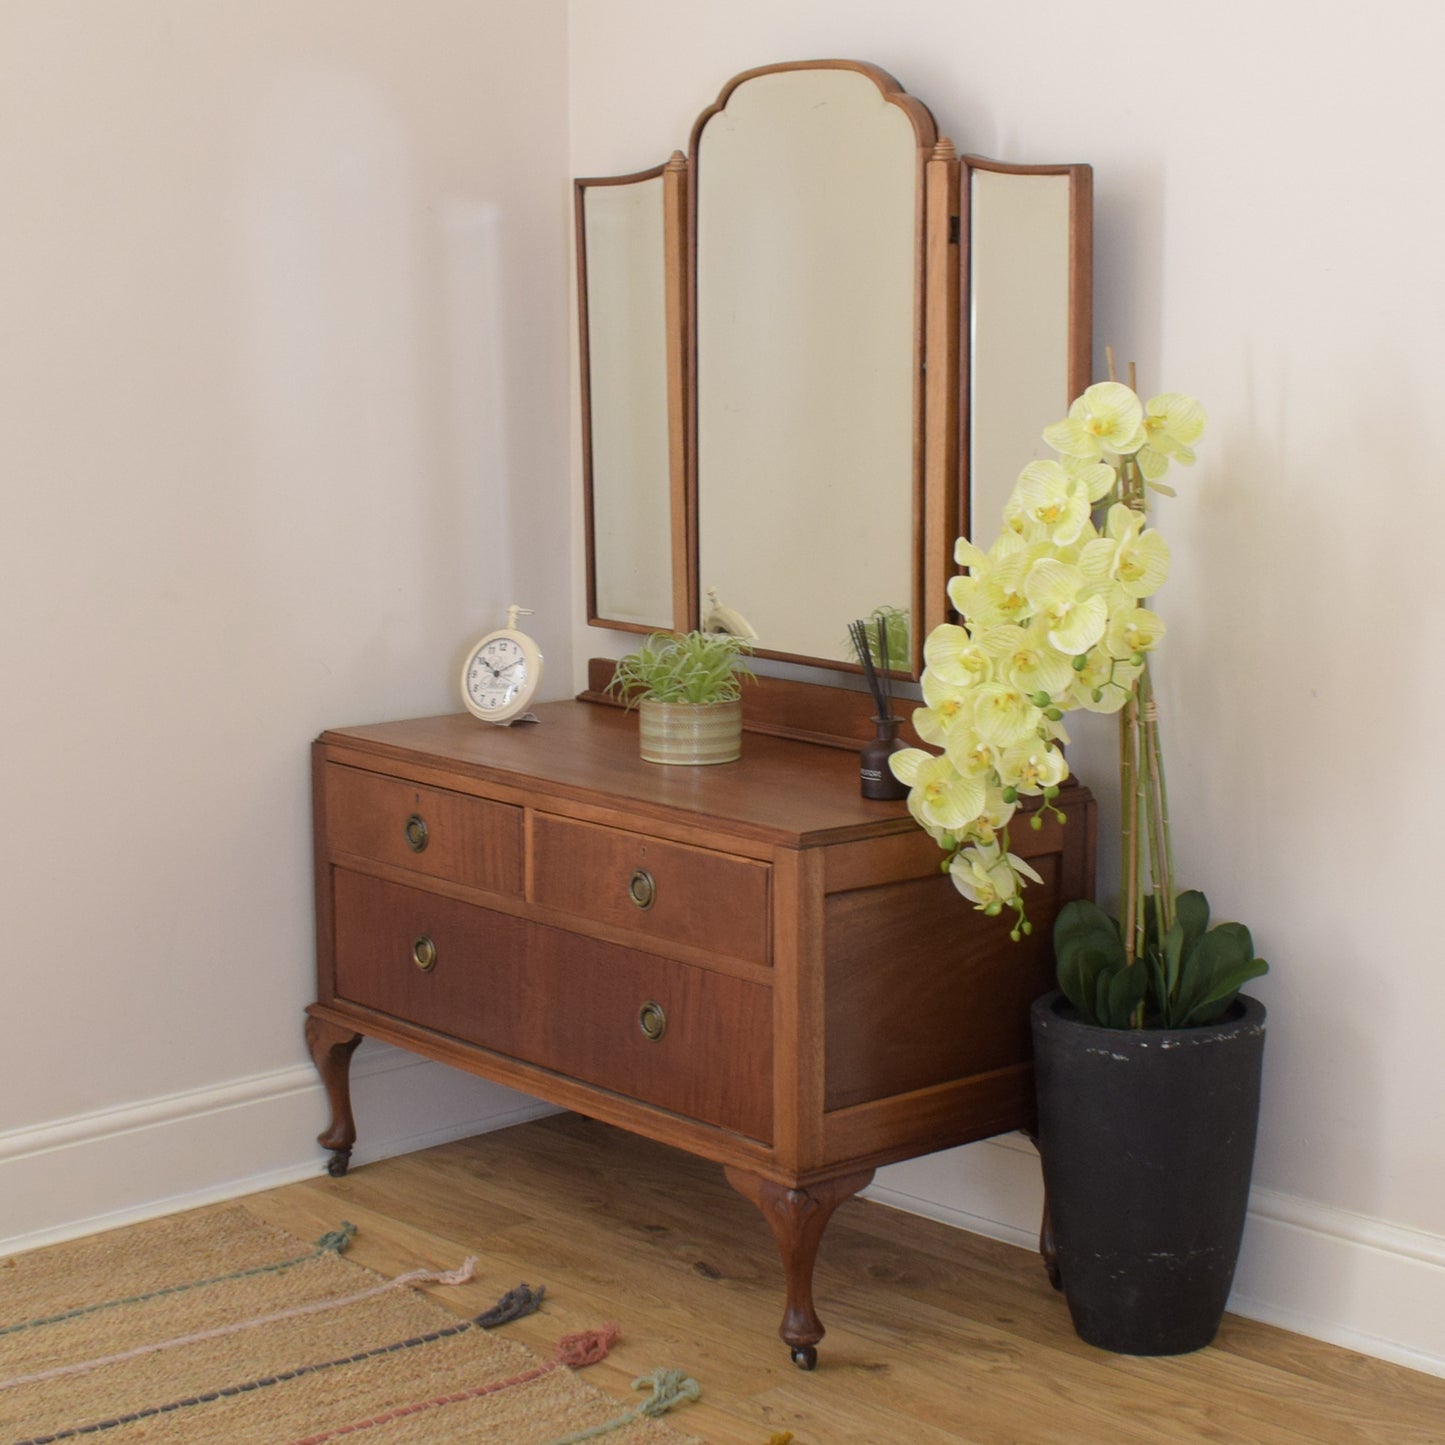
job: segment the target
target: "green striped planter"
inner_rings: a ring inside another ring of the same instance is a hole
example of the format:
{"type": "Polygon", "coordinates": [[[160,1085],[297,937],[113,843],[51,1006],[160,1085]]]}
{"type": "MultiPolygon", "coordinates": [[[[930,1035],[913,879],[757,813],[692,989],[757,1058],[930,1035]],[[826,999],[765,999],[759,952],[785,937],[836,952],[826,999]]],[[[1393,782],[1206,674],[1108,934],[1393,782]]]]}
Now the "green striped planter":
{"type": "Polygon", "coordinates": [[[730,762],[739,758],[741,750],[742,708],[739,700],[707,704],[666,703],[644,698],[638,705],[640,728],[640,755],[644,761],[675,765],[706,765],[730,762]]]}

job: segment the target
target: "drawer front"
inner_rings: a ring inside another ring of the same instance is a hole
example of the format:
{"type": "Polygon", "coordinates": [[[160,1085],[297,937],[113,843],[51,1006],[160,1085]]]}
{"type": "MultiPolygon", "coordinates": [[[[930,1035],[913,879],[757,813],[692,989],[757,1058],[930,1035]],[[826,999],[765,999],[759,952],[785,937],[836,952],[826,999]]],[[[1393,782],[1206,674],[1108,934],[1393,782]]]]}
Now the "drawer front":
{"type": "Polygon", "coordinates": [[[686,944],[739,960],[767,965],[770,959],[770,866],[714,851],[655,839],[643,834],[536,813],[533,820],[531,898],[539,904],[637,933],[645,938],[686,944]]]}
{"type": "Polygon", "coordinates": [[[772,988],[337,868],[333,873],[337,996],[510,1056],[762,1141],[771,1142],[772,1088],[772,988]]]}
{"type": "Polygon", "coordinates": [[[354,855],[485,890],[513,896],[521,895],[522,822],[519,807],[449,791],[419,786],[401,780],[337,764],[327,764],[325,782],[326,827],[332,851],[354,855]]]}

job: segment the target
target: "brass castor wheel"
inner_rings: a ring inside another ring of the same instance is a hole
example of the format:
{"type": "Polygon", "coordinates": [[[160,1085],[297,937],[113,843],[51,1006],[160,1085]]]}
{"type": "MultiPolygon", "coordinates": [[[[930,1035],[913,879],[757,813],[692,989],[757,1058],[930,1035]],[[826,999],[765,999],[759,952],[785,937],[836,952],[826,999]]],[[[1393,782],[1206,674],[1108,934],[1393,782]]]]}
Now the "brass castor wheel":
{"type": "Polygon", "coordinates": [[[339,1178],[346,1175],[349,1167],[350,1151],[337,1150],[331,1154],[326,1166],[328,1175],[334,1178],[339,1178]]]}
{"type": "Polygon", "coordinates": [[[816,1347],[809,1345],[791,1346],[791,1360],[799,1368],[806,1371],[812,1371],[817,1365],[817,1352],[816,1347]]]}

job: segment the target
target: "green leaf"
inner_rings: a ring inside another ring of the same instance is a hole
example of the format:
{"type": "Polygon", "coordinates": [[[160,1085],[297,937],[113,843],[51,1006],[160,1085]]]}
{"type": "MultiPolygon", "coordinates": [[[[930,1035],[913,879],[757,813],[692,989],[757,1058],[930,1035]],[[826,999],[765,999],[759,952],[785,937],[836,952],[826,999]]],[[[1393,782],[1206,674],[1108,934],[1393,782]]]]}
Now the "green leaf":
{"type": "Polygon", "coordinates": [[[1198,890],[1186,890],[1178,895],[1175,906],[1176,921],[1183,926],[1185,937],[1185,949],[1186,954],[1207,930],[1210,912],[1207,897],[1198,890]]]}
{"type": "Polygon", "coordinates": [[[1096,977],[1095,997],[1091,1011],[1092,1021],[1104,1027],[1112,1027],[1110,1008],[1110,983],[1115,973],[1105,970],[1096,977]]]}
{"type": "Polygon", "coordinates": [[[1084,949],[1073,952],[1067,965],[1060,964],[1057,975],[1060,988],[1073,1006],[1091,1022],[1099,1023],[1097,1007],[1098,991],[1101,979],[1105,978],[1110,969],[1110,957],[1097,950],[1084,949]]]}
{"type": "Polygon", "coordinates": [[[1182,959],[1185,951],[1186,935],[1183,924],[1177,920],[1166,933],[1164,941],[1164,985],[1163,996],[1166,1001],[1174,995],[1178,982],[1182,959]]]}
{"type": "Polygon", "coordinates": [[[1087,900],[1078,900],[1065,905],[1056,918],[1053,933],[1055,955],[1059,968],[1063,968],[1077,950],[1094,950],[1122,964],[1124,956],[1123,944],[1116,921],[1096,904],[1087,900]]]}
{"type": "Polygon", "coordinates": [[[1149,950],[1145,956],[1149,972],[1148,981],[1149,987],[1147,997],[1153,1000],[1152,1008],[1148,1010],[1156,1015],[1162,1014],[1167,1006],[1167,982],[1164,962],[1157,950],[1149,950]]]}
{"type": "Polygon", "coordinates": [[[1229,922],[1217,925],[1203,935],[1181,961],[1179,986],[1174,994],[1164,1020],[1168,1027],[1183,1027],[1215,996],[1219,982],[1235,970],[1249,965],[1255,956],[1250,931],[1242,924],[1229,922]]]}
{"type": "Polygon", "coordinates": [[[1137,960],[1134,965],[1114,972],[1108,980],[1106,1006],[1100,1010],[1102,1023],[1108,1028],[1130,1028],[1137,1005],[1144,999],[1147,986],[1147,970],[1137,960]]]}
{"type": "Polygon", "coordinates": [[[1268,965],[1264,960],[1255,958],[1226,970],[1216,977],[1208,993],[1193,1006],[1188,1014],[1176,1026],[1182,1027],[1206,1025],[1215,1021],[1225,1013],[1244,984],[1268,972],[1268,965]]]}

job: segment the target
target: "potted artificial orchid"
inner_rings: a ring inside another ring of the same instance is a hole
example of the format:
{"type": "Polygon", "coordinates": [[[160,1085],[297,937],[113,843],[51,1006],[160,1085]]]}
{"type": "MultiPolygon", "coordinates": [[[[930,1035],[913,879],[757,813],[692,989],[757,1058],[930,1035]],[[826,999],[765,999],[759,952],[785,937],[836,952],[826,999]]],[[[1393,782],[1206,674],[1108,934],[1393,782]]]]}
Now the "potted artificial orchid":
{"type": "Polygon", "coordinates": [[[912,716],[916,732],[938,752],[913,749],[894,755],[893,769],[910,787],[909,810],[945,851],[954,885],[978,910],[1007,919],[1014,940],[1031,931],[1024,896],[1036,873],[1009,849],[1009,832],[1022,815],[1038,828],[1069,774],[1064,716],[1075,710],[1119,715],[1122,893],[1118,919],[1088,900],[1068,903],[1056,918],[1053,937],[1060,991],[1033,1006],[1040,1146],[1057,1253],[1050,1272],[1065,1291],[1082,1337],[1125,1354],[1178,1353],[1208,1344],[1220,1324],[1242,1232],[1258,1109],[1264,1009],[1238,990],[1266,970],[1242,924],[1210,924],[1205,895],[1176,888],[1157,708],[1148,663],[1166,633],[1162,618],[1145,606],[1169,573],[1168,543],[1147,522],[1148,493],[1174,494],[1163,478],[1173,463],[1189,465],[1206,420],[1196,400],[1173,392],[1143,404],[1133,389],[1113,380],[1090,387],[1043,437],[1058,457],[1025,466],[1005,508],[1003,532],[987,551],[960,539],[948,594],[961,622],[937,627],[926,641],[922,706],[912,716]]]}

